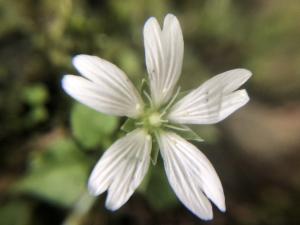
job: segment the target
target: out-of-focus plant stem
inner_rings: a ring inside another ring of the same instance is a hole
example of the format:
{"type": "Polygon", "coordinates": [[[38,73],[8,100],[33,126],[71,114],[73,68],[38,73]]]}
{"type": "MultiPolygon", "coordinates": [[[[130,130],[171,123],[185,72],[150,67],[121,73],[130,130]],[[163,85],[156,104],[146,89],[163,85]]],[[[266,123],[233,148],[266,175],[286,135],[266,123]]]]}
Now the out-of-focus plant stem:
{"type": "Polygon", "coordinates": [[[73,209],[66,218],[62,224],[63,225],[79,225],[83,224],[84,220],[84,219],[86,215],[92,207],[96,199],[97,198],[92,197],[87,191],[85,192],[84,192],[76,204],[75,204],[73,209]]]}

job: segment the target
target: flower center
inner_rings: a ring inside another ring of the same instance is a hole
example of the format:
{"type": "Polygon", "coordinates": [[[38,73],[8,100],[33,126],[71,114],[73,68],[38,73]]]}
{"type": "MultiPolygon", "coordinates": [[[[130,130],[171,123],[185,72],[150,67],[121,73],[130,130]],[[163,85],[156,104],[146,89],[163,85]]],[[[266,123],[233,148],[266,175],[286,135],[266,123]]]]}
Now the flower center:
{"type": "Polygon", "coordinates": [[[135,123],[145,128],[149,133],[151,133],[160,128],[161,128],[162,125],[168,121],[166,120],[164,120],[159,112],[155,111],[147,111],[149,112],[144,114],[144,115],[139,122],[135,123]]]}
{"type": "Polygon", "coordinates": [[[151,114],[150,115],[148,118],[148,124],[152,127],[160,127],[160,126],[162,122],[162,121],[160,116],[161,115],[156,112],[155,112],[151,114]]]}

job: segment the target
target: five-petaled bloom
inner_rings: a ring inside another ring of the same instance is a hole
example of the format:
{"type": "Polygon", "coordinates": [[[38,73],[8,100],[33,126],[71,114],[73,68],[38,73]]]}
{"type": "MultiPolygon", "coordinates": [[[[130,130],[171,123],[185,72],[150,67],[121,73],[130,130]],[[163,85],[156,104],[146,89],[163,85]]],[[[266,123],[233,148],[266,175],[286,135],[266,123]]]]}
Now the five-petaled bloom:
{"type": "Polygon", "coordinates": [[[157,155],[151,151],[153,144],[158,144],[168,180],[179,200],[196,215],[205,220],[213,219],[212,207],[209,199],[222,211],[226,210],[223,189],[215,170],[207,158],[192,144],[185,140],[185,135],[193,132],[185,125],[190,124],[213,124],[222,120],[247,103],[249,99],[246,90],[236,90],[252,76],[250,71],[243,69],[235,69],[220,74],[212,78],[183,97],[176,92],[176,85],[180,75],[182,66],[184,47],[181,27],[175,15],[168,14],[165,18],[162,30],[156,18],[149,18],[145,24],[143,32],[144,38],[146,64],[149,77],[148,89],[143,89],[141,95],[122,70],[109,62],[95,56],[79,55],[74,58],[73,64],[84,77],[65,75],[61,83],[65,91],[80,102],[100,112],[112,115],[129,117],[127,123],[135,126],[128,134],[115,142],[103,155],[94,168],[87,184],[92,195],[99,195],[107,190],[106,207],[111,210],[115,210],[121,207],[130,197],[140,184],[148,170],[151,158],[154,162],[157,155]]]}

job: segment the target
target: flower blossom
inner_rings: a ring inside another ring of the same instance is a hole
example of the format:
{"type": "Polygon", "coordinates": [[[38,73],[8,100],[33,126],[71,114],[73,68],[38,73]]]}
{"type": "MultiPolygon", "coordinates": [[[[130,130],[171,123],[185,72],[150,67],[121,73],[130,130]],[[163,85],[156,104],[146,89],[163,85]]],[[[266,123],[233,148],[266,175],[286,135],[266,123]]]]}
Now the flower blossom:
{"type": "Polygon", "coordinates": [[[107,190],[106,207],[111,210],[116,210],[126,203],[142,181],[148,170],[151,160],[155,163],[156,157],[152,149],[153,143],[158,144],[168,180],[178,199],[194,214],[204,220],[208,220],[213,218],[211,201],[222,211],[226,211],[224,192],[219,178],[214,168],[205,155],[184,138],[196,134],[186,125],[191,124],[214,124],[219,122],[247,103],[249,99],[246,90],[236,90],[251,77],[251,72],[245,69],[234,69],[217,75],[182,97],[178,94],[177,83],[181,73],[184,49],[183,37],[180,25],[177,19],[174,15],[169,14],[165,17],[162,29],[156,19],[152,17],[146,21],[143,32],[144,40],[146,65],[148,73],[148,85],[139,92],[121,69],[109,62],[96,56],[84,55],[74,56],[73,63],[82,76],[65,75],[62,81],[63,88],[67,93],[80,102],[102,113],[117,116],[125,116],[129,118],[124,126],[133,125],[126,135],[118,140],[105,152],[92,171],[88,183],[89,192],[96,196],[107,190]]]}

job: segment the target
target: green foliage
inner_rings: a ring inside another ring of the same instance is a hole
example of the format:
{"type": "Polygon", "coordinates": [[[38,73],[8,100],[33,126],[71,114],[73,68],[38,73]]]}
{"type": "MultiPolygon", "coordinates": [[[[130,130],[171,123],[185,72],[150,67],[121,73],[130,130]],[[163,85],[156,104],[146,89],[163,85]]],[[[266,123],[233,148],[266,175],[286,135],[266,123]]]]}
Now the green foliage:
{"type": "Polygon", "coordinates": [[[206,143],[217,143],[220,138],[221,135],[219,129],[217,127],[209,125],[200,125],[202,126],[194,125],[190,125],[191,129],[197,134],[201,134],[201,136],[205,142],[206,143]]]}
{"type": "Polygon", "coordinates": [[[0,206],[0,224],[5,225],[28,225],[30,224],[31,214],[31,210],[30,206],[27,202],[19,200],[16,200],[9,202],[0,206]]]}
{"type": "MultiPolygon", "coordinates": [[[[137,53],[129,48],[123,48],[121,49],[125,51],[120,52],[119,57],[118,55],[119,61],[119,67],[123,70],[131,77],[138,77],[136,76],[143,71],[141,58],[137,55],[137,53]]],[[[139,79],[141,77],[140,75],[139,79]]]]}
{"type": "Polygon", "coordinates": [[[143,192],[146,198],[150,204],[154,209],[161,210],[171,208],[178,204],[178,201],[168,182],[167,177],[163,174],[165,174],[164,168],[160,160],[155,167],[150,168],[149,174],[146,176],[149,176],[146,187],[143,192]]]}
{"type": "Polygon", "coordinates": [[[211,1],[206,1],[201,11],[200,16],[201,18],[198,22],[202,28],[205,35],[225,38],[228,39],[235,39],[240,37],[240,33],[235,33],[235,35],[232,35],[237,28],[239,28],[240,24],[237,19],[237,15],[232,4],[232,0],[221,0],[223,1],[215,0],[209,0],[211,1]]]}
{"type": "Polygon", "coordinates": [[[23,97],[25,102],[30,105],[35,106],[39,106],[45,104],[49,97],[48,91],[47,91],[46,87],[42,84],[36,84],[31,86],[27,86],[24,88],[24,92],[23,97]]]}
{"type": "Polygon", "coordinates": [[[110,144],[112,135],[116,129],[118,124],[118,120],[116,117],[110,116],[105,115],[87,107],[81,104],[75,104],[72,110],[71,115],[71,124],[73,133],[75,137],[86,149],[93,148],[100,146],[105,148],[110,144]]]}
{"type": "Polygon", "coordinates": [[[89,164],[87,159],[84,154],[80,152],[80,151],[72,141],[67,139],[61,139],[53,143],[40,153],[33,156],[31,166],[26,176],[18,182],[14,189],[14,191],[21,193],[28,193],[41,198],[47,201],[66,207],[71,207],[85,190],[86,182],[89,169],[89,164]]]}
{"type": "Polygon", "coordinates": [[[26,125],[27,127],[31,127],[34,125],[38,124],[38,123],[46,121],[48,117],[48,112],[45,105],[47,102],[49,98],[49,94],[47,88],[42,84],[37,83],[33,85],[25,86],[23,92],[22,99],[23,97],[23,102],[27,104],[29,107],[29,111],[26,117],[26,125]]]}
{"type": "Polygon", "coordinates": [[[298,99],[300,88],[300,49],[299,42],[300,34],[299,23],[297,23],[299,17],[300,1],[287,0],[285,5],[280,0],[276,0],[261,9],[255,18],[252,25],[253,32],[250,33],[249,41],[249,45],[246,63],[249,68],[253,68],[255,76],[252,77],[252,81],[254,90],[259,93],[263,90],[263,97],[273,98],[277,103],[279,99],[286,100],[287,98],[292,99],[298,99]]]}
{"type": "Polygon", "coordinates": [[[30,125],[45,121],[48,117],[48,112],[45,107],[41,106],[37,107],[36,107],[32,109],[28,115],[28,122],[29,124],[27,125],[31,126],[30,125]]]}
{"type": "Polygon", "coordinates": [[[120,129],[125,132],[129,132],[134,130],[136,127],[135,123],[136,121],[136,120],[129,118],[123,123],[123,124],[120,129]]]}

